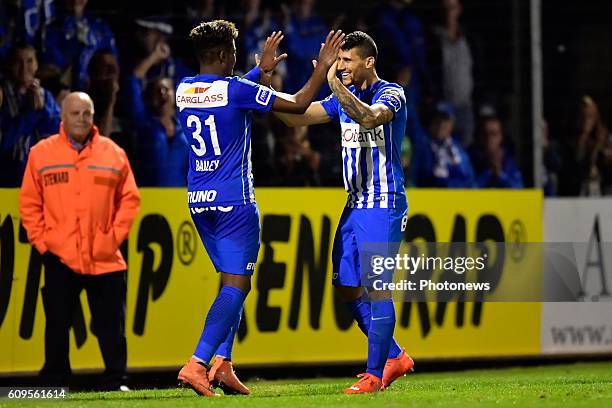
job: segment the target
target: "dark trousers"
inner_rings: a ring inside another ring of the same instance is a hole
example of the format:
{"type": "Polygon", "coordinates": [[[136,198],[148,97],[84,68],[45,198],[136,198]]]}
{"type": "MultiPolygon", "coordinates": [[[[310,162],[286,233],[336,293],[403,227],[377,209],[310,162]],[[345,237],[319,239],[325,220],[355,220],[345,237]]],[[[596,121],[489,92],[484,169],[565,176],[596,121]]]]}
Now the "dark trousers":
{"type": "Polygon", "coordinates": [[[45,282],[42,291],[43,304],[46,318],[45,333],[45,362],[40,374],[44,381],[49,384],[66,385],[71,373],[69,357],[69,331],[73,321],[81,290],[85,289],[92,319],[91,328],[98,341],[105,366],[105,370],[102,382],[105,388],[116,388],[125,381],[127,358],[127,351],[125,331],[126,271],[121,271],[96,275],[87,275],[77,274],[59,260],[57,256],[48,253],[43,257],[45,268],[45,282]]]}

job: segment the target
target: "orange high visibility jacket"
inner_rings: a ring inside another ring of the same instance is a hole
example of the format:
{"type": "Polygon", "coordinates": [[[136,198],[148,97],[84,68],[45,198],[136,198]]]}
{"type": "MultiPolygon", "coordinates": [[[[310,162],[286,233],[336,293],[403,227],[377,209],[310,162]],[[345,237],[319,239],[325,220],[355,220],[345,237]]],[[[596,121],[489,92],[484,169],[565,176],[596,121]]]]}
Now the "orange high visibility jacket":
{"type": "Polygon", "coordinates": [[[140,205],[140,197],[126,153],[110,139],[100,135],[97,128],[93,127],[93,136],[80,153],[72,146],[61,123],[60,133],[40,141],[30,151],[20,194],[20,215],[29,240],[41,254],[49,251],[59,257],[61,261],[75,272],[83,274],[102,274],[126,269],[126,264],[119,250],[119,246],[126,238],[140,205]]]}

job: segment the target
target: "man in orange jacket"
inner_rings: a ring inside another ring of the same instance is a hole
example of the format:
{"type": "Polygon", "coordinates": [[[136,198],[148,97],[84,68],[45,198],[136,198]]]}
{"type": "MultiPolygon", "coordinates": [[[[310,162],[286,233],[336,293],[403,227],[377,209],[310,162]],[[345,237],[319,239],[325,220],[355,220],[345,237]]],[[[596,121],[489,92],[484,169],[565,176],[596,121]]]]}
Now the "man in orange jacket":
{"type": "Polygon", "coordinates": [[[119,389],[125,379],[127,355],[125,331],[126,264],[118,247],[126,238],[140,205],[140,197],[128,159],[124,151],[108,138],[100,135],[93,123],[94,105],[88,94],[76,92],[68,95],[63,102],[59,133],[37,143],[30,152],[20,194],[20,214],[30,242],[43,256],[45,275],[42,297],[46,317],[45,336],[45,363],[40,373],[46,383],[65,385],[71,373],[69,358],[69,330],[81,290],[85,288],[92,317],[92,331],[97,336],[106,369],[104,383],[109,388],[119,389]]]}

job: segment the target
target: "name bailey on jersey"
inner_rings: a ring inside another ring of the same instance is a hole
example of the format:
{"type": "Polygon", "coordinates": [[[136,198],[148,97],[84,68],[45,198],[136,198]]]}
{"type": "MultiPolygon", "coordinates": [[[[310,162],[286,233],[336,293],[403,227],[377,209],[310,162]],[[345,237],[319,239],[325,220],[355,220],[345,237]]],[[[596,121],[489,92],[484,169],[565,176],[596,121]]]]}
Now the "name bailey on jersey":
{"type": "Polygon", "coordinates": [[[195,162],[195,171],[200,172],[210,172],[215,171],[219,167],[220,161],[221,160],[202,160],[196,159],[195,162]]]}

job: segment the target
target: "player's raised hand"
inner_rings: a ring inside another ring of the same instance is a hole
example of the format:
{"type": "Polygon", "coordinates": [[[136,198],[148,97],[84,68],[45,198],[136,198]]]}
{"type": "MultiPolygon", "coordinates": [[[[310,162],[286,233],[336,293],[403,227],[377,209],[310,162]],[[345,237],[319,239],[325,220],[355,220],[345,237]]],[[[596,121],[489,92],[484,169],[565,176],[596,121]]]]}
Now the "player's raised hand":
{"type": "Polygon", "coordinates": [[[332,66],[337,59],[338,53],[345,36],[345,35],[341,30],[335,31],[332,30],[327,36],[325,43],[321,47],[318,60],[316,66],[320,65],[327,70],[332,66]]]}
{"type": "Polygon", "coordinates": [[[284,37],[281,30],[277,32],[273,32],[266,40],[263,50],[261,58],[256,54],[255,56],[257,64],[263,72],[267,74],[272,72],[279,63],[287,58],[286,52],[276,57],[277,48],[284,37]]]}

